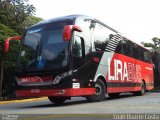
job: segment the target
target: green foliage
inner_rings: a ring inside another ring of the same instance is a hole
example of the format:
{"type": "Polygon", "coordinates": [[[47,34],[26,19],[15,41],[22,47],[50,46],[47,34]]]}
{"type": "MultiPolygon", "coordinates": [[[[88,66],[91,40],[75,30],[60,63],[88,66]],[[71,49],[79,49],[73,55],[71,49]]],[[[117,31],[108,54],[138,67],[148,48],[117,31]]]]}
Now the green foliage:
{"type": "Polygon", "coordinates": [[[145,47],[150,47],[152,50],[152,60],[155,65],[156,61],[159,61],[159,56],[160,58],[159,52],[158,54],[155,50],[160,47],[160,38],[156,37],[152,38],[152,43],[148,43],[142,42],[140,43],[145,47]]]}
{"type": "Polygon", "coordinates": [[[157,49],[159,46],[160,48],[160,38],[156,37],[155,37],[153,38],[152,39],[152,43],[148,43],[142,42],[142,45],[145,47],[151,47],[153,50],[154,52],[156,48],[157,49]]]}
{"type": "MultiPolygon", "coordinates": [[[[25,28],[37,23],[41,21],[43,19],[33,16],[33,15],[35,11],[35,7],[32,5],[27,4],[28,0],[0,0],[0,60],[4,60],[4,64],[0,64],[3,66],[1,66],[0,67],[2,67],[2,71],[4,71],[3,85],[3,91],[6,91],[8,89],[12,91],[13,92],[11,88],[14,87],[11,85],[14,79],[14,74],[15,64],[17,60],[20,42],[21,41],[11,41],[10,44],[9,48],[10,48],[8,53],[2,55],[3,47],[3,43],[6,38],[13,36],[20,35],[24,32],[25,28]]],[[[11,94],[11,92],[7,93],[5,94],[11,94]]]]}
{"type": "Polygon", "coordinates": [[[158,65],[160,60],[160,54],[155,50],[160,47],[160,38],[156,37],[155,37],[153,38],[152,39],[152,43],[148,43],[142,42],[143,46],[146,47],[151,47],[152,49],[152,60],[155,67],[154,68],[154,75],[155,81],[159,80],[156,78],[159,78],[159,74],[160,75],[158,71],[159,67],[158,69],[158,65]]]}
{"type": "Polygon", "coordinates": [[[23,26],[27,28],[28,27],[37,23],[43,20],[43,19],[38,17],[32,16],[28,16],[24,22],[23,21],[23,26]]]}
{"type": "MultiPolygon", "coordinates": [[[[10,43],[11,47],[10,45],[10,50],[8,54],[4,56],[4,67],[5,69],[10,66],[12,66],[12,68],[15,64],[15,62],[17,58],[16,59],[18,51],[17,49],[19,48],[19,41],[13,41],[10,43]]],[[[9,37],[12,36],[18,35],[18,33],[17,33],[13,30],[9,28],[3,24],[0,23],[0,41],[2,41],[2,44],[4,40],[9,37]]],[[[1,54],[2,50],[2,48],[0,52],[1,54]]]]}
{"type": "MultiPolygon", "coordinates": [[[[27,4],[28,0],[0,0],[0,42],[2,43],[6,38],[17,35],[21,34],[24,32],[25,28],[37,23],[41,21],[43,19],[33,16],[33,15],[35,11],[35,7],[32,5],[27,4]]],[[[10,49],[8,53],[3,57],[5,57],[4,60],[5,62],[4,67],[5,69],[12,66],[12,67],[16,65],[15,64],[17,59],[18,50],[20,42],[18,41],[11,41],[10,45],[10,49]]]]}
{"type": "Polygon", "coordinates": [[[33,15],[35,11],[35,7],[32,5],[27,4],[28,0],[0,0],[0,21],[1,19],[0,23],[1,23],[11,28],[12,29],[14,29],[17,33],[22,34],[24,31],[25,27],[23,22],[27,19],[28,16],[33,15]]]}
{"type": "Polygon", "coordinates": [[[15,67],[15,64],[17,60],[18,54],[19,49],[20,41],[11,41],[10,43],[10,47],[9,52],[5,55],[4,60],[4,69],[7,69],[9,67],[15,67]]]}
{"type": "Polygon", "coordinates": [[[10,36],[14,36],[19,34],[17,33],[12,29],[11,29],[3,24],[0,23],[0,41],[2,41],[6,38],[10,36]]]}

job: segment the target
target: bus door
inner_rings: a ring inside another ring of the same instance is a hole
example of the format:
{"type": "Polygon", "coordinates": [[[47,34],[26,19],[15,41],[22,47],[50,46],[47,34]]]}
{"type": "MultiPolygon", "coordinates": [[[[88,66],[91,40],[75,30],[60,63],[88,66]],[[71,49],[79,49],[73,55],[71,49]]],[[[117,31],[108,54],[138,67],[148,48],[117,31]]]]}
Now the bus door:
{"type": "Polygon", "coordinates": [[[72,50],[73,54],[72,52],[73,58],[73,69],[77,69],[80,68],[84,63],[85,65],[85,55],[84,51],[85,53],[84,42],[83,38],[76,35],[74,37],[72,49],[73,51],[72,50]]]}
{"type": "Polygon", "coordinates": [[[93,75],[91,61],[91,44],[92,30],[89,29],[89,25],[90,23],[84,21],[85,27],[81,22],[78,26],[82,29],[82,31],[81,33],[74,31],[72,37],[72,54],[71,52],[72,60],[72,64],[73,74],[74,78],[72,79],[78,79],[80,81],[81,85],[81,87],[89,87],[87,86],[86,86],[93,75]]]}

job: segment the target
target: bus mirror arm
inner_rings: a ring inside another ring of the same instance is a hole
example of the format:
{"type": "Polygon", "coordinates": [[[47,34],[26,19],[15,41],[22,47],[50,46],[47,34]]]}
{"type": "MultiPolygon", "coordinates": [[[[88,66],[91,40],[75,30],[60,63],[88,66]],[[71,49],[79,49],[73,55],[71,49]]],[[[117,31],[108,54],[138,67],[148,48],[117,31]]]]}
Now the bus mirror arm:
{"type": "Polygon", "coordinates": [[[63,36],[63,40],[65,41],[69,41],[71,39],[71,35],[73,31],[82,32],[82,31],[78,26],[74,25],[66,25],[65,27],[64,25],[63,36]]]}
{"type": "Polygon", "coordinates": [[[6,38],[4,41],[4,52],[7,53],[9,51],[10,41],[15,40],[21,40],[23,38],[20,36],[14,36],[12,37],[6,38]]]}

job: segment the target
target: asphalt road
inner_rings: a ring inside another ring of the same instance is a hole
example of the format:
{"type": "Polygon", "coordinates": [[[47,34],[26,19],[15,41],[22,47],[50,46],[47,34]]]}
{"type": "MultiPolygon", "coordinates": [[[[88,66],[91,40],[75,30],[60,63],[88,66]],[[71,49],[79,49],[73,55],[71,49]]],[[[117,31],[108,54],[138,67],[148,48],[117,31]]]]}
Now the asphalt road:
{"type": "MultiPolygon", "coordinates": [[[[72,120],[72,119],[68,117],[67,118],[65,114],[72,115],[75,119],[76,117],[77,119],[76,114],[88,114],[85,119],[89,120],[89,118],[93,120],[93,118],[91,118],[91,116],[95,118],[99,118],[98,114],[103,114],[101,118],[102,119],[103,117],[107,120],[105,117],[113,117],[113,114],[160,114],[160,93],[156,92],[158,93],[147,93],[143,96],[134,96],[131,94],[123,94],[118,98],[112,99],[108,97],[107,97],[105,101],[98,102],[92,103],[87,102],[85,98],[80,97],[76,97],[71,100],[66,101],[63,105],[59,105],[59,106],[53,104],[48,100],[44,100],[28,102],[11,103],[7,104],[0,104],[0,113],[2,117],[8,116],[5,114],[12,115],[19,115],[19,118],[23,118],[28,116],[35,119],[44,118],[40,115],[46,116],[47,114],[47,119],[51,119],[56,116],[53,114],[59,114],[59,116],[55,118],[63,120],[65,117],[65,120],[72,120]],[[39,116],[34,118],[35,114],[37,116],[39,116]]],[[[17,117],[15,116],[10,116],[13,117],[17,117]]],[[[79,117],[80,119],[81,120],[81,117],[79,117]]],[[[22,119],[25,120],[27,119],[22,119]]]]}

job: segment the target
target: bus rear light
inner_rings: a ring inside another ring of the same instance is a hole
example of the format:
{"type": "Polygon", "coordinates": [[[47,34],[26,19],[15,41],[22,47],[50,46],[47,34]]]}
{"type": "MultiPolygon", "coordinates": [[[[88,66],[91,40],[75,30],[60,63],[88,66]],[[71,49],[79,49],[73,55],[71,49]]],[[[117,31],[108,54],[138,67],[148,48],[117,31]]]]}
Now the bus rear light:
{"type": "Polygon", "coordinates": [[[78,26],[74,25],[67,25],[64,27],[63,34],[63,40],[65,41],[69,41],[71,39],[71,35],[73,31],[75,31],[82,32],[82,31],[78,26]]]}

